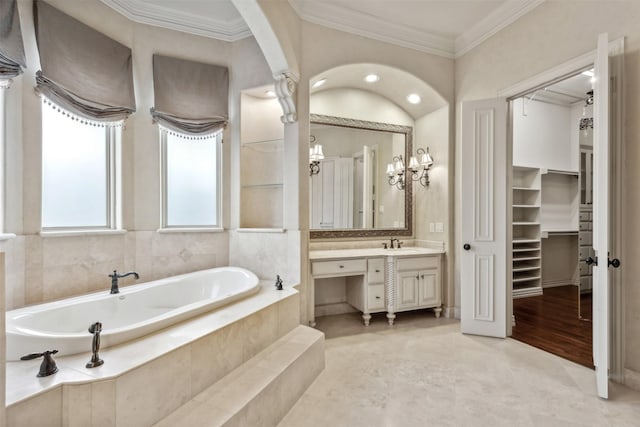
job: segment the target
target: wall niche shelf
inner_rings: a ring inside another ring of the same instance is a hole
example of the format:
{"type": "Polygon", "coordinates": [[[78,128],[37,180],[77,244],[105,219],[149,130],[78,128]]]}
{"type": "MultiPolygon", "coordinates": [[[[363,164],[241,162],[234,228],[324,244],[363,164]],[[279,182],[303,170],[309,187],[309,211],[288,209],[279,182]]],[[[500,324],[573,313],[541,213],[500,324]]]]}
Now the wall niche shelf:
{"type": "Polygon", "coordinates": [[[247,90],[241,94],[240,171],[240,228],[265,230],[269,229],[282,230],[284,226],[283,222],[284,192],[284,177],[283,173],[284,159],[284,127],[280,119],[282,112],[277,99],[254,95],[266,93],[267,87],[256,90],[247,90]]]}

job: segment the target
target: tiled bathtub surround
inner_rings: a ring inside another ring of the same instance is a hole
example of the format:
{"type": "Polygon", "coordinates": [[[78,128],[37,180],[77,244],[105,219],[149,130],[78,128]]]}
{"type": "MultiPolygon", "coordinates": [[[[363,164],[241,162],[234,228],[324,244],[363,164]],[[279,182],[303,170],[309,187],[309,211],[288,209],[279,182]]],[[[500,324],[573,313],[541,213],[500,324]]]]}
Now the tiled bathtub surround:
{"type": "Polygon", "coordinates": [[[138,426],[149,425],[160,420],[206,388],[286,334],[299,324],[298,292],[288,286],[282,291],[276,291],[271,282],[262,282],[263,289],[255,296],[127,344],[106,349],[99,353],[106,363],[99,368],[87,369],[83,367],[90,358],[90,353],[82,354],[56,359],[60,370],[57,374],[41,379],[35,377],[40,361],[16,362],[7,363],[7,423],[12,426],[57,425],[99,425],[138,426]]]}
{"type": "MultiPolygon", "coordinates": [[[[164,234],[153,231],[132,231],[121,234],[109,235],[86,235],[59,237],[45,237],[38,235],[20,236],[0,243],[0,251],[6,251],[6,306],[7,310],[104,289],[108,291],[110,284],[108,274],[114,270],[123,271],[137,270],[141,276],[139,283],[198,270],[229,265],[228,233],[176,233],[164,234]]],[[[132,278],[122,280],[122,286],[135,283],[132,278]]]]}

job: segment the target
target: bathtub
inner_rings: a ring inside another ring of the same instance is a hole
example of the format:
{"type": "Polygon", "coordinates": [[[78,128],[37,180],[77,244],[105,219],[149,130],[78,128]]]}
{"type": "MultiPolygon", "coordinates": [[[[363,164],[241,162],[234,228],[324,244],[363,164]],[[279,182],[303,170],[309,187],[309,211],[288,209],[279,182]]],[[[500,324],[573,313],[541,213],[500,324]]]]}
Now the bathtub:
{"type": "Polygon", "coordinates": [[[258,292],[260,288],[259,281],[255,274],[245,269],[234,267],[220,267],[181,275],[121,288],[120,294],[110,294],[109,284],[105,280],[105,290],[91,294],[13,310],[6,313],[6,360],[18,360],[21,356],[31,353],[57,349],[62,356],[91,351],[92,335],[88,331],[89,326],[98,321],[102,323],[101,349],[140,337],[258,292]]]}

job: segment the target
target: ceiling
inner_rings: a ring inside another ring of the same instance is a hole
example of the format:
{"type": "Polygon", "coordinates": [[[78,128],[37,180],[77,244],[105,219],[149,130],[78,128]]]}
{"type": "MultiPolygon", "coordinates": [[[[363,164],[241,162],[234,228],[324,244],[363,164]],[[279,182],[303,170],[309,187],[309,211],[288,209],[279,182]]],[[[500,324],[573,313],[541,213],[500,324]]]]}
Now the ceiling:
{"type": "MultiPolygon", "coordinates": [[[[296,12],[303,20],[358,35],[450,58],[460,56],[489,37],[541,4],[545,0],[287,0],[296,12]]],[[[234,41],[251,36],[251,32],[231,0],[100,0],[133,21],[227,41],[234,41]]],[[[346,87],[367,90],[382,95],[402,108],[414,118],[418,118],[445,105],[445,100],[423,81],[399,69],[372,64],[353,64],[348,66],[334,68],[312,78],[311,83],[323,78],[327,78],[327,84],[310,92],[346,87]],[[380,75],[380,81],[373,84],[365,83],[363,77],[371,72],[380,75]],[[419,104],[408,103],[406,96],[411,93],[417,93],[423,99],[419,104]]],[[[260,88],[251,95],[265,97],[266,88],[260,88]]]]}
{"type": "MultiPolygon", "coordinates": [[[[451,58],[460,56],[489,37],[541,4],[545,0],[288,0],[298,15],[304,20],[344,31],[410,48],[451,58]]],[[[227,41],[235,41],[251,35],[250,30],[230,0],[101,0],[106,4],[134,21],[168,28],[227,41]]]]}
{"type": "Polygon", "coordinates": [[[525,95],[529,99],[561,105],[568,106],[577,103],[583,104],[588,96],[587,92],[592,90],[592,82],[593,70],[589,70],[584,72],[552,84],[546,87],[538,89],[532,93],[525,95]]]}

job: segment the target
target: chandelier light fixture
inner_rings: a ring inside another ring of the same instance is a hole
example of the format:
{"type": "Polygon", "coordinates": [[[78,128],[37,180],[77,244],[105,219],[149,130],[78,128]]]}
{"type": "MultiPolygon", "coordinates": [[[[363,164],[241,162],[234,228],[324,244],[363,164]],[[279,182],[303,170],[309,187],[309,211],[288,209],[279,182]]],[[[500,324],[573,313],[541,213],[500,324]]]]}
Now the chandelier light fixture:
{"type": "Polygon", "coordinates": [[[412,180],[418,182],[425,187],[429,186],[429,177],[428,172],[431,167],[434,163],[432,158],[429,153],[429,148],[427,147],[426,151],[422,148],[418,148],[416,152],[416,156],[411,156],[409,164],[409,169],[412,173],[412,180]]]}
{"type": "Polygon", "coordinates": [[[312,144],[309,149],[309,158],[310,176],[317,175],[320,171],[320,161],[324,159],[323,149],[321,144],[315,144],[316,137],[310,134],[310,144],[312,144]]]}
{"type": "Polygon", "coordinates": [[[405,172],[405,167],[402,155],[397,156],[393,156],[392,163],[388,163],[386,172],[388,176],[388,183],[392,186],[396,186],[400,190],[405,190],[405,180],[404,176],[405,172]]]}

